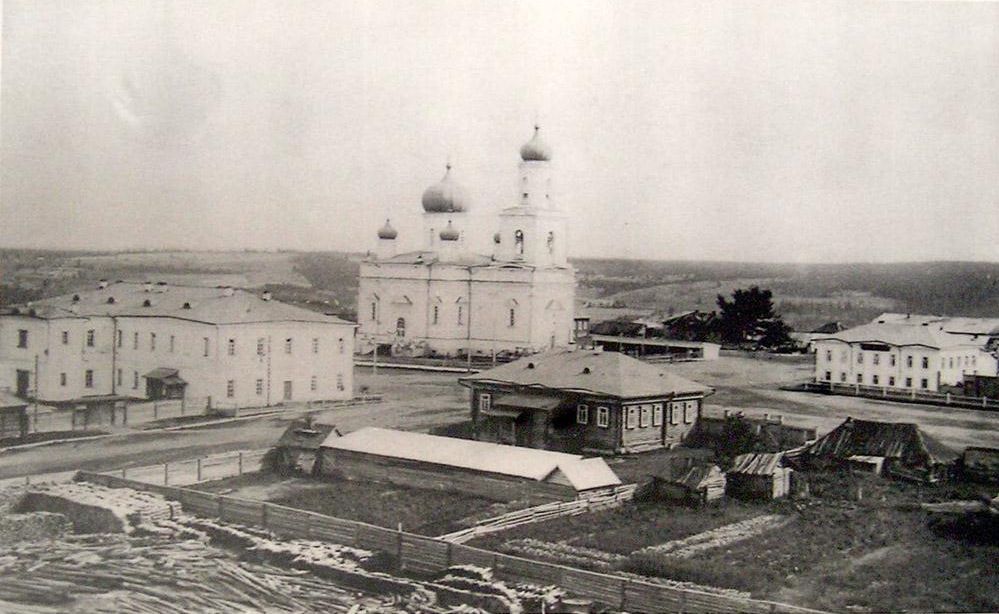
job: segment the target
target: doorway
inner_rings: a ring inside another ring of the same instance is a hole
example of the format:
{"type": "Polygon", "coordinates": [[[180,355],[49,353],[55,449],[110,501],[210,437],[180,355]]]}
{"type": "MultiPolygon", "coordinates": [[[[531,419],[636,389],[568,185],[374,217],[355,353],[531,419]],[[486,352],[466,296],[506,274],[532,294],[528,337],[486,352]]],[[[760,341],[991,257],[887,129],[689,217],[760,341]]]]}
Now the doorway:
{"type": "Polygon", "coordinates": [[[283,400],[288,401],[292,400],[293,390],[292,385],[292,381],[287,380],[283,382],[283,400]]]}
{"type": "Polygon", "coordinates": [[[18,397],[27,398],[30,387],[30,371],[18,369],[16,372],[16,394],[18,397]]]}

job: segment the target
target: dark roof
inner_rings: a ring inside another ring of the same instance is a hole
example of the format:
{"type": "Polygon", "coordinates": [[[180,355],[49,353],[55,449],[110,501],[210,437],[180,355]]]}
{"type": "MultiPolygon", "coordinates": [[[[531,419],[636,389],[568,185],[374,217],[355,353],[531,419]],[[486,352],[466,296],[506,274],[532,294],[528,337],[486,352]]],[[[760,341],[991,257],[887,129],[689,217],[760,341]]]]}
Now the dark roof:
{"type": "Polygon", "coordinates": [[[318,450],[324,441],[334,430],[334,425],[314,424],[304,419],[293,421],[277,442],[277,447],[290,447],[304,449],[318,450]]]}
{"type": "Polygon", "coordinates": [[[458,379],[461,383],[492,382],[543,389],[566,390],[625,399],[666,396],[707,395],[713,392],[711,388],[668,372],[660,366],[649,364],[621,353],[580,349],[558,349],[523,358],[474,375],[458,379]]]}
{"type": "Polygon", "coordinates": [[[675,459],[659,468],[653,474],[653,478],[662,481],[680,485],[692,490],[696,490],[704,486],[709,482],[723,480],[724,476],[719,467],[711,463],[697,462],[689,457],[682,459],[675,459]]]}
{"type": "Polygon", "coordinates": [[[810,331],[811,333],[828,334],[836,333],[844,330],[844,326],[838,321],[829,322],[821,326],[810,331]]]}
{"type": "Polygon", "coordinates": [[[808,447],[808,454],[815,456],[830,456],[845,459],[855,455],[878,456],[902,460],[905,464],[945,464],[955,461],[959,454],[923,431],[915,423],[895,423],[848,419],[832,431],[821,437],[808,447]]]}
{"type": "Polygon", "coordinates": [[[771,475],[780,468],[783,467],[783,453],[749,453],[737,456],[734,460],[733,465],[726,473],[732,474],[753,475],[771,475]]]}

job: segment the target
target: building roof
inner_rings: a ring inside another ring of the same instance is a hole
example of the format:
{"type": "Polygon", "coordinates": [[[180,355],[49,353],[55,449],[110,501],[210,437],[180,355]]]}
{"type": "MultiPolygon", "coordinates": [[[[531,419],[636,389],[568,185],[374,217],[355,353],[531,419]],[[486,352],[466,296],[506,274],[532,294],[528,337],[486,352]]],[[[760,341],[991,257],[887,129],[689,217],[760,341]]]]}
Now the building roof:
{"type": "Polygon", "coordinates": [[[277,442],[276,448],[289,447],[303,449],[318,450],[335,429],[334,425],[315,424],[306,419],[300,419],[292,422],[277,442]]]}
{"type": "Polygon", "coordinates": [[[839,458],[848,458],[852,456],[877,456],[904,460],[907,463],[920,463],[945,464],[955,461],[959,454],[923,431],[915,423],[895,423],[860,420],[849,418],[834,430],[819,438],[807,448],[808,454],[815,456],[831,456],[839,458]]]}
{"type": "Polygon", "coordinates": [[[677,459],[660,467],[651,475],[656,479],[673,484],[677,484],[692,490],[697,490],[712,482],[724,481],[724,476],[719,467],[711,462],[698,462],[694,459],[686,458],[684,459],[677,459]]]}
{"type": "Polygon", "coordinates": [[[625,399],[667,396],[706,395],[714,392],[711,388],[679,376],[669,373],[660,366],[652,365],[620,353],[595,350],[573,349],[557,349],[517,360],[471,376],[460,378],[461,383],[484,382],[494,382],[543,389],[566,390],[625,399]]]}
{"type": "Polygon", "coordinates": [[[425,190],[422,196],[422,205],[425,212],[432,213],[452,213],[468,211],[470,201],[464,188],[451,178],[451,166],[449,162],[446,166],[446,171],[442,179],[425,190]]]}
{"type": "Polygon", "coordinates": [[[939,323],[913,324],[887,323],[872,323],[859,326],[828,335],[815,336],[815,341],[828,340],[837,340],[849,343],[882,343],[895,346],[921,346],[939,349],[945,349],[961,347],[973,347],[983,345],[969,342],[967,338],[947,332],[941,329],[939,323]]]}
{"type": "Polygon", "coordinates": [[[376,264],[414,264],[418,265],[441,264],[470,267],[476,266],[481,267],[496,264],[490,256],[467,252],[455,254],[444,263],[440,260],[439,253],[432,251],[421,250],[402,253],[388,258],[376,260],[376,264]]]}
{"type": "Polygon", "coordinates": [[[907,314],[888,312],[879,315],[871,323],[892,323],[910,325],[936,324],[945,331],[950,333],[970,335],[994,335],[999,334],[999,318],[948,317],[933,315],[907,314]]]}
{"type": "Polygon", "coordinates": [[[547,481],[559,471],[577,491],[620,484],[620,480],[601,458],[585,459],[578,455],[521,447],[372,427],[365,427],[341,437],[334,434],[329,435],[321,447],[333,450],[343,450],[517,477],[539,481],[547,481]]]}
{"type": "Polygon", "coordinates": [[[728,473],[747,475],[772,475],[774,472],[783,467],[783,453],[749,453],[737,456],[734,460],[733,465],[727,472],[728,473]]]}
{"type": "Polygon", "coordinates": [[[105,316],[130,317],[168,317],[217,324],[232,324],[283,321],[348,324],[345,320],[273,300],[267,300],[250,292],[235,289],[128,282],[115,282],[106,287],[43,299],[17,308],[22,314],[27,313],[45,319],[105,316]]]}

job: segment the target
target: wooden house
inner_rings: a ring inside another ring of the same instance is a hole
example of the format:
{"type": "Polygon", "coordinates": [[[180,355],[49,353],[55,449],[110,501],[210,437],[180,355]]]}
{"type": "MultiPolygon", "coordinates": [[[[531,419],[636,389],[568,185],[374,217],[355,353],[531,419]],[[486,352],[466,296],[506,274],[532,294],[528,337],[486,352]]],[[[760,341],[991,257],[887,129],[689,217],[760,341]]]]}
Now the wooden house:
{"type": "Polygon", "coordinates": [[[702,504],[719,499],[724,496],[726,487],[726,476],[716,464],[691,459],[676,459],[672,462],[667,464],[652,475],[652,481],[650,487],[650,495],[661,499],[691,504],[702,504]]]}
{"type": "Polygon", "coordinates": [[[275,462],[278,470],[284,472],[297,472],[310,475],[318,472],[317,461],[322,444],[335,430],[334,425],[314,424],[310,418],[293,421],[283,434],[275,446],[276,456],[275,462]]]}
{"type": "Polygon", "coordinates": [[[802,456],[802,461],[808,466],[818,468],[842,467],[863,468],[893,477],[926,482],[934,482],[946,479],[951,475],[959,455],[912,423],[895,423],[848,419],[842,424],[807,447],[802,456]]]}
{"type": "Polygon", "coordinates": [[[680,445],[694,428],[700,416],[704,398],[713,392],[711,388],[670,373],[663,366],[649,364],[620,353],[578,348],[555,350],[523,358],[459,380],[461,384],[471,388],[471,412],[474,434],[479,440],[519,446],[577,453],[611,454],[637,452],[680,445]]]}
{"type": "Polygon", "coordinates": [[[322,445],[321,473],[348,479],[391,483],[403,486],[435,490],[463,492],[501,501],[522,500],[541,502],[567,500],[609,492],[622,483],[601,457],[585,459],[577,455],[372,427],[366,427],[342,436],[331,434],[322,445]]]}
{"type": "Polygon", "coordinates": [[[747,499],[773,499],[783,497],[789,494],[791,486],[791,475],[794,471],[785,465],[783,453],[750,453],[737,456],[734,460],[733,465],[726,473],[726,494],[733,497],[747,499]]]}

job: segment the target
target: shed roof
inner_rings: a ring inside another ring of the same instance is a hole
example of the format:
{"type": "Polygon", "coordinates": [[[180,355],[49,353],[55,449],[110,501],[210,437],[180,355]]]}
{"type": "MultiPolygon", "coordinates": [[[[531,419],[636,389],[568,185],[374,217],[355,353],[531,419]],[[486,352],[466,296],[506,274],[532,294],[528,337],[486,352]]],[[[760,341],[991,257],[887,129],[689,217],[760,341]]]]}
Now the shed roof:
{"type": "Polygon", "coordinates": [[[517,477],[544,482],[560,470],[576,491],[616,485],[622,483],[601,458],[585,459],[577,455],[550,451],[373,427],[365,427],[340,437],[335,434],[328,435],[321,447],[333,450],[343,450],[517,477]]]}
{"type": "Polygon", "coordinates": [[[735,458],[732,466],[727,473],[750,475],[771,475],[779,469],[783,467],[783,453],[749,453],[740,455],[735,458]]]}
{"type": "Polygon", "coordinates": [[[659,366],[649,364],[621,353],[578,349],[557,349],[517,360],[471,376],[460,378],[461,383],[490,382],[510,384],[520,386],[573,391],[624,398],[637,398],[673,395],[706,395],[714,392],[711,388],[668,372],[659,366]]]}
{"type": "Polygon", "coordinates": [[[679,484],[691,490],[697,490],[709,482],[724,477],[718,465],[708,462],[697,462],[693,459],[677,459],[677,461],[666,464],[653,474],[653,478],[673,484],[679,484]]]}
{"type": "Polygon", "coordinates": [[[852,456],[878,456],[899,459],[909,462],[919,462],[923,460],[936,464],[945,464],[955,461],[960,455],[933,437],[925,433],[914,423],[895,423],[860,420],[849,418],[834,430],[821,437],[808,447],[808,453],[817,456],[833,456],[839,458],[848,458],[852,456]]]}
{"type": "Polygon", "coordinates": [[[292,422],[277,442],[277,447],[290,447],[315,450],[320,448],[325,440],[335,429],[334,425],[320,424],[315,424],[305,419],[300,419],[292,422]]]}

